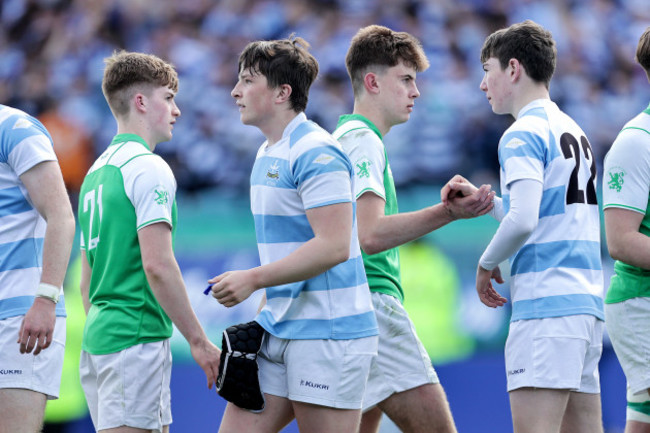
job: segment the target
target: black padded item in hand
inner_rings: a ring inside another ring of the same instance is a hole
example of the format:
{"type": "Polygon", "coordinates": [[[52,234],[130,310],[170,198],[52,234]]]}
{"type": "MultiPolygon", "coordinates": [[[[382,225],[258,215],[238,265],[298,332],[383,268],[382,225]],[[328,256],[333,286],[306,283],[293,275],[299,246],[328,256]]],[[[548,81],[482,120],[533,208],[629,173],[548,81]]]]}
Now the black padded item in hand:
{"type": "Polygon", "coordinates": [[[219,370],[216,386],[219,395],[241,408],[260,413],[264,408],[265,404],[264,396],[260,389],[258,374],[257,354],[261,347],[266,331],[255,321],[232,326],[223,331],[222,348],[219,370]]]}

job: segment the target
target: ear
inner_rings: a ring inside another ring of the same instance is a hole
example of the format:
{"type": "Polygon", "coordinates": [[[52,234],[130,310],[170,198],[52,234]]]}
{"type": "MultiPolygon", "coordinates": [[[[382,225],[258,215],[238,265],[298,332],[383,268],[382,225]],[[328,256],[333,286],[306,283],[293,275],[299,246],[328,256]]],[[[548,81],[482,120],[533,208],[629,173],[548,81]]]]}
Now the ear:
{"type": "Polygon", "coordinates": [[[137,92],[133,97],[133,104],[136,111],[142,113],[146,112],[147,106],[147,99],[145,95],[141,93],[137,92]]]}
{"type": "Polygon", "coordinates": [[[372,72],[369,72],[364,75],[363,81],[365,90],[370,94],[375,94],[379,93],[379,85],[376,74],[372,72]]]}
{"type": "Polygon", "coordinates": [[[290,97],[292,93],[292,89],[290,85],[288,84],[281,84],[276,90],[276,103],[280,104],[289,101],[290,97]]]}
{"type": "Polygon", "coordinates": [[[525,72],[522,64],[516,58],[511,58],[507,66],[508,72],[512,82],[516,82],[519,81],[525,72]]]}

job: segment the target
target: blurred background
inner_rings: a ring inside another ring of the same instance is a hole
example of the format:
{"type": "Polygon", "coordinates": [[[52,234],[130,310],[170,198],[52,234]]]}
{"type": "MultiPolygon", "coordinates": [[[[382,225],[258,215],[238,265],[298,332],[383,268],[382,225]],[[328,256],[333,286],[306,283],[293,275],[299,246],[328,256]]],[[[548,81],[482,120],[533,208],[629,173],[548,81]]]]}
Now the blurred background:
{"type": "MultiPolygon", "coordinates": [[[[229,269],[243,269],[259,264],[248,200],[248,177],[256,151],[263,139],[257,128],[242,126],[230,92],[236,80],[238,52],[251,40],[283,38],[293,33],[306,39],[320,64],[319,78],[311,90],[307,116],[333,131],[339,115],[352,111],[353,98],[344,62],[350,39],[360,27],[375,23],[410,32],[421,40],[432,66],[417,76],[421,96],[408,123],[395,127],[385,139],[403,212],[439,202],[439,187],[456,172],[479,184],[488,183],[498,190],[497,140],[513,119],[493,114],[479,86],[483,73],[479,58],[482,42],[490,32],[525,19],[534,19],[552,32],[558,45],[558,65],[551,87],[551,97],[585,129],[599,164],[623,124],[646,107],[650,99],[650,84],[633,57],[638,39],[650,22],[647,0],[159,0],[1,0],[0,5],[0,103],[17,107],[37,116],[51,132],[74,206],[82,179],[94,158],[106,148],[117,128],[100,90],[104,59],[117,49],[154,53],[174,63],[181,77],[177,101],[183,114],[175,128],[173,140],[156,148],[174,170],[178,183],[179,223],[175,247],[193,306],[212,339],[219,344],[224,327],[254,318],[258,296],[228,310],[202,294],[207,279],[229,269]]],[[[474,290],[474,270],[479,257],[498,226],[489,216],[472,220],[456,222],[401,249],[406,305],[444,385],[460,432],[507,432],[512,430],[505,381],[503,350],[510,309],[491,310],[479,303],[474,290]]],[[[172,383],[174,432],[216,432],[225,402],[206,388],[202,371],[194,365],[185,342],[177,331],[173,338],[174,368],[172,383]]],[[[65,290],[69,316],[68,344],[61,399],[48,405],[46,432],[92,432],[78,382],[79,343],[84,317],[78,294],[78,255],[75,249],[65,290]]],[[[606,341],[601,366],[603,417],[607,432],[622,432],[625,418],[625,381],[610,344],[606,341]]],[[[603,258],[607,285],[612,265],[603,242],[603,258]]],[[[384,420],[382,433],[397,431],[388,420],[384,420]]],[[[499,290],[508,295],[507,281],[499,290]]],[[[293,424],[286,431],[298,431],[293,424]]]]}

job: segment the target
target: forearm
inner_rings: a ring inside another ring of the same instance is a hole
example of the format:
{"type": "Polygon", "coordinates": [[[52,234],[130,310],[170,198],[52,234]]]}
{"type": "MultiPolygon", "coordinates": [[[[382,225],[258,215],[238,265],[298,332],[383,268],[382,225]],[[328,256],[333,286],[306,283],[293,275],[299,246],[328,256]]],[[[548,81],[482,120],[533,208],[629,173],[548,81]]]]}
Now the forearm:
{"type": "Polygon", "coordinates": [[[349,242],[342,242],[335,239],[327,239],[323,237],[315,237],[310,240],[282,259],[273,262],[253,269],[256,288],[267,287],[291,283],[310,279],[345,261],[349,256],[349,242]]]}
{"type": "Polygon", "coordinates": [[[511,206],[508,213],[503,219],[493,238],[480,259],[479,265],[486,270],[491,270],[514,254],[520,249],[537,226],[543,186],[540,182],[524,178],[513,183],[510,190],[511,206]]]}
{"type": "Polygon", "coordinates": [[[185,285],[179,268],[177,263],[173,262],[162,266],[155,270],[145,270],[149,284],[157,300],[163,309],[181,333],[190,344],[195,344],[207,338],[192,308],[185,289],[185,285]]]}
{"type": "Polygon", "coordinates": [[[382,216],[371,230],[370,233],[365,233],[360,237],[362,249],[368,254],[376,254],[389,249],[397,247],[421,237],[455,220],[449,211],[440,203],[437,204],[417,211],[401,213],[393,215],[382,216]]]}
{"type": "Polygon", "coordinates": [[[612,258],[623,262],[627,264],[641,268],[650,270],[650,237],[638,232],[633,232],[629,232],[621,233],[615,240],[608,238],[608,246],[612,258]]]}
{"type": "Polygon", "coordinates": [[[54,215],[48,216],[46,232],[44,237],[43,250],[43,263],[41,281],[59,287],[63,285],[72,247],[75,229],[75,225],[74,218],[69,208],[62,206],[61,210],[54,215]]]}

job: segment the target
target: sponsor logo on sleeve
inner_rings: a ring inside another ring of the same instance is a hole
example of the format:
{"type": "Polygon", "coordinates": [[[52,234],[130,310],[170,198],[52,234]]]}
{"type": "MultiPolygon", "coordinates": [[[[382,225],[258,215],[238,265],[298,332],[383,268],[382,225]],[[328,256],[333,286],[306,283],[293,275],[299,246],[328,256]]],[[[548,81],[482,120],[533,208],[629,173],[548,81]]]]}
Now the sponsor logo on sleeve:
{"type": "Polygon", "coordinates": [[[20,118],[14,124],[12,129],[26,129],[31,127],[35,125],[28,119],[24,118],[20,118]]]}
{"type": "Polygon", "coordinates": [[[513,138],[505,144],[505,147],[508,148],[514,149],[526,144],[526,142],[518,138],[513,138]]]}
{"type": "Polygon", "coordinates": [[[329,163],[335,159],[335,157],[324,153],[319,155],[313,160],[313,163],[325,165],[329,164],[329,163]]]}

